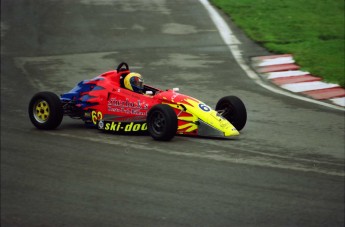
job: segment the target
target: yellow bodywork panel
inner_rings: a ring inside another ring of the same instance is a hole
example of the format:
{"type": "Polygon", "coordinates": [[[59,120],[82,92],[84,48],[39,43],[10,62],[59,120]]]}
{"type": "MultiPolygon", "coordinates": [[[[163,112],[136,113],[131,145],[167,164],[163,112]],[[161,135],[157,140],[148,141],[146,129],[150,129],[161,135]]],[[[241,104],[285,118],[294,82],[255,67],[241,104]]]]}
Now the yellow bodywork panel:
{"type": "Polygon", "coordinates": [[[179,126],[177,130],[187,129],[186,132],[190,132],[198,128],[198,121],[201,120],[208,125],[224,133],[224,136],[228,137],[229,136],[235,136],[239,135],[238,130],[227,120],[218,114],[219,113],[198,100],[190,99],[185,99],[184,102],[186,103],[180,103],[176,104],[166,103],[172,107],[178,109],[187,113],[191,114],[193,116],[178,116],[178,119],[188,122],[187,123],[179,126]]]}

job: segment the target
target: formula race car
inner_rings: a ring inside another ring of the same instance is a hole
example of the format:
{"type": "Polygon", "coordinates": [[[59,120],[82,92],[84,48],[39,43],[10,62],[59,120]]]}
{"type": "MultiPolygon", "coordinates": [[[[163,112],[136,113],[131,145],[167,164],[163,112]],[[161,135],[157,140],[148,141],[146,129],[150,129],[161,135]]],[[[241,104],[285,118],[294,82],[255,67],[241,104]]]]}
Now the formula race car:
{"type": "Polygon", "coordinates": [[[227,96],[220,99],[216,105],[215,110],[204,103],[192,97],[179,93],[177,88],[165,90],[158,89],[144,84],[141,75],[130,71],[127,63],[122,62],[115,70],[104,73],[90,80],[81,81],[70,91],[59,96],[51,92],[39,92],[32,97],[28,108],[30,120],[36,128],[48,130],[57,128],[62,121],[64,115],[83,120],[86,124],[104,131],[123,133],[148,132],[156,140],[166,141],[170,140],[176,135],[183,135],[226,138],[239,135],[239,131],[245,126],[247,118],[246,108],[241,100],[235,96],[227,96]]]}

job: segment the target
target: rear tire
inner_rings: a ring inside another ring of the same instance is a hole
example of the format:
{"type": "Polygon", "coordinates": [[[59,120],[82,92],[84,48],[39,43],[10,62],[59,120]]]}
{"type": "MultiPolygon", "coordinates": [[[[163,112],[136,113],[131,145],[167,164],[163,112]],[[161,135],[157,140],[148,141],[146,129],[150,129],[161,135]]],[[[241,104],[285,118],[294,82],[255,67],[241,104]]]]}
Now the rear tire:
{"type": "Polygon", "coordinates": [[[220,112],[222,116],[226,119],[239,131],[243,129],[246,123],[247,119],[247,112],[244,103],[238,97],[234,96],[227,96],[222,98],[218,101],[218,102],[215,109],[220,112]]]}
{"type": "Polygon", "coordinates": [[[177,129],[178,122],[177,117],[175,112],[170,106],[162,104],[158,104],[158,105],[153,106],[148,113],[147,118],[148,133],[151,135],[153,139],[161,141],[169,141],[175,136],[177,129]]]}
{"type": "Polygon", "coordinates": [[[61,124],[63,117],[63,111],[61,102],[59,97],[55,94],[51,92],[40,92],[35,94],[31,100],[29,104],[28,113],[29,111],[29,117],[32,123],[36,128],[45,130],[49,130],[57,128],[61,124]]]}

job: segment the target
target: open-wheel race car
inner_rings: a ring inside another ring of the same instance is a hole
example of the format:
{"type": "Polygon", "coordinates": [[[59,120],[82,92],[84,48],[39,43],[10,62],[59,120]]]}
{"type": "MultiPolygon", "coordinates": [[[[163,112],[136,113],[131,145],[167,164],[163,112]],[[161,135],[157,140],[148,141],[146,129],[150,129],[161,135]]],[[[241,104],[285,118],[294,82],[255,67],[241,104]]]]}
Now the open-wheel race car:
{"type": "Polygon", "coordinates": [[[236,96],[227,96],[220,99],[217,103],[214,110],[204,103],[192,97],[179,93],[178,88],[163,90],[144,84],[141,75],[130,71],[127,63],[122,62],[115,70],[106,72],[90,80],[81,81],[70,91],[59,96],[51,92],[39,92],[32,97],[28,108],[30,120],[36,128],[48,130],[57,128],[61,123],[64,115],[83,120],[87,124],[104,131],[123,133],[148,132],[156,140],[169,141],[176,135],[182,135],[225,138],[239,135],[239,131],[245,126],[247,118],[246,108],[242,101],[236,96]]]}

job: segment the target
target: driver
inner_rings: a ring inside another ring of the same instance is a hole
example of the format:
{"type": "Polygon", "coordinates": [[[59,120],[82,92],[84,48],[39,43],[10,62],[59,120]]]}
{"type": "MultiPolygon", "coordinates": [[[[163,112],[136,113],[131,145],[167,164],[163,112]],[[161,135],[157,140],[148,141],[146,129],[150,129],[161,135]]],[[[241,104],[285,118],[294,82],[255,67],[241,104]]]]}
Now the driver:
{"type": "Polygon", "coordinates": [[[125,76],[124,81],[124,87],[129,90],[134,91],[134,92],[142,94],[144,90],[144,84],[143,77],[138,73],[132,72],[125,76]]]}

